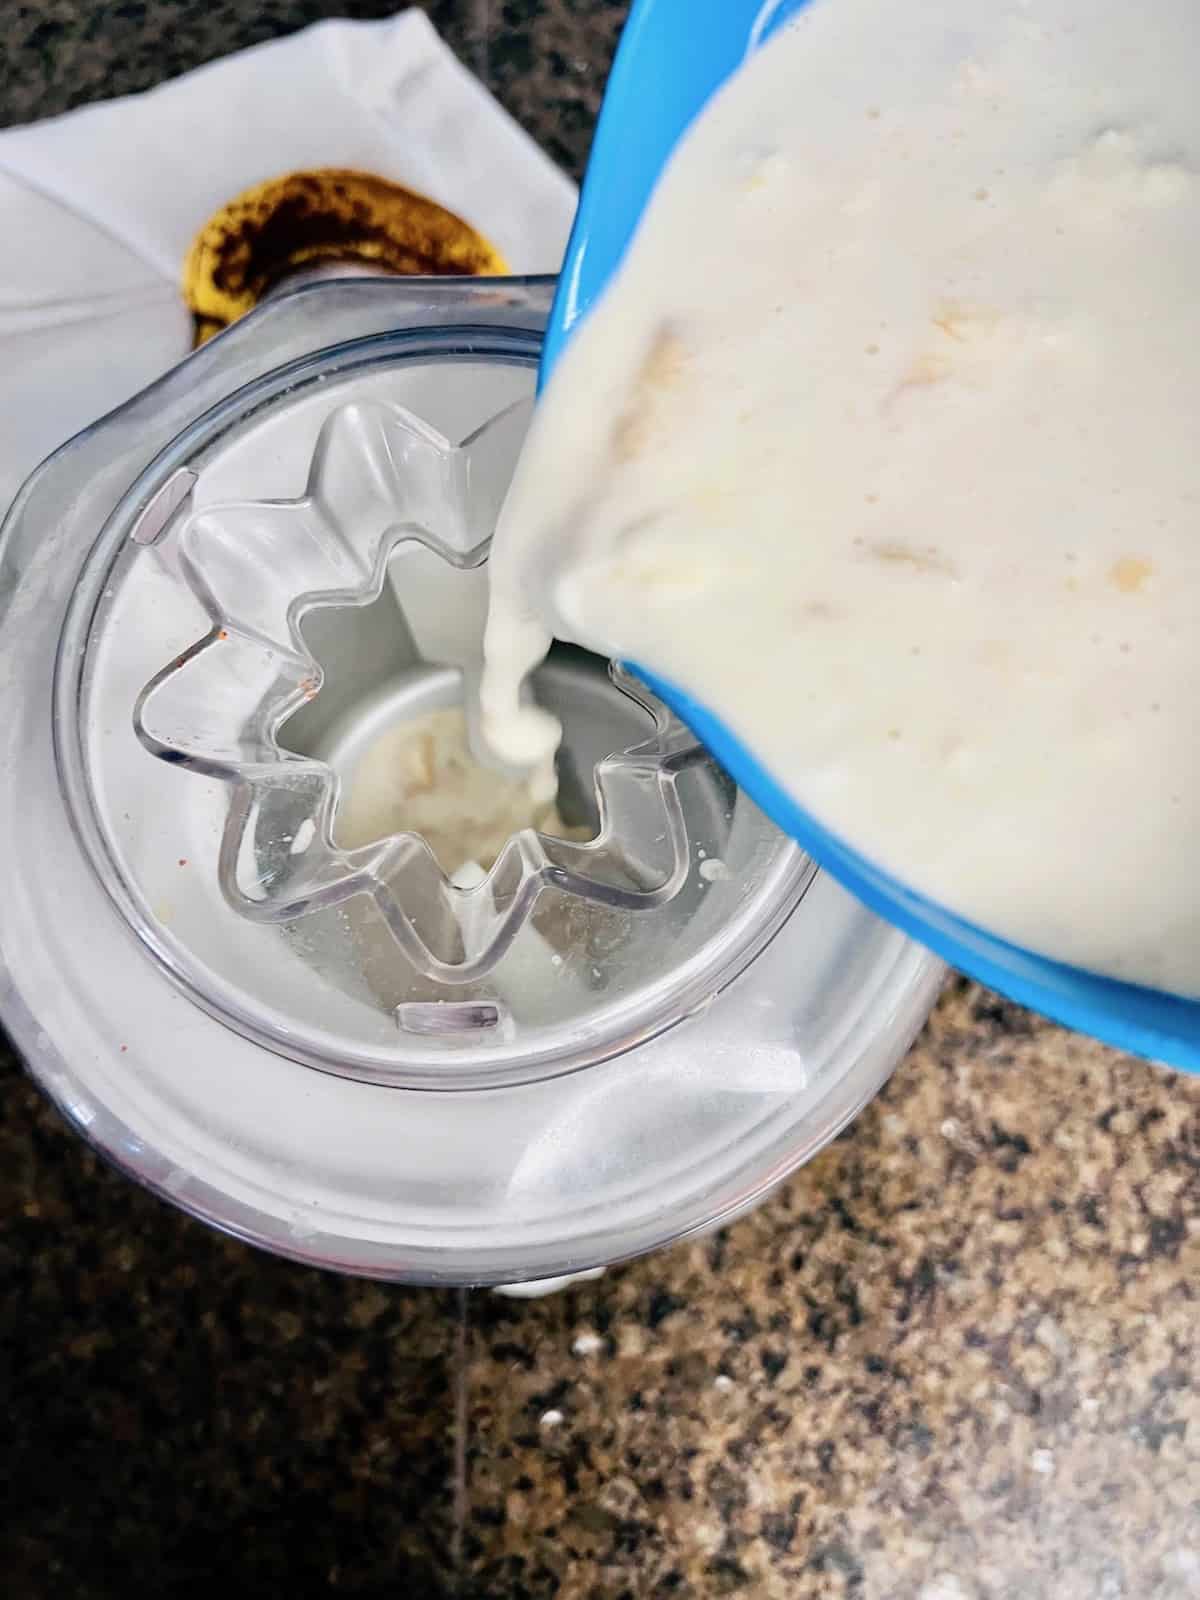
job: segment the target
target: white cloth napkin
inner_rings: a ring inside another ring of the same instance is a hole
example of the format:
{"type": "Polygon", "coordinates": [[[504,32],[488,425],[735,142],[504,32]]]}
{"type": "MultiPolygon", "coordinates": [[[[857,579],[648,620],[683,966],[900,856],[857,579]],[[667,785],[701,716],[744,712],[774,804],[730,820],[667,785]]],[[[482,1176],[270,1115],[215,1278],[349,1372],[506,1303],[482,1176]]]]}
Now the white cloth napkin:
{"type": "Polygon", "coordinates": [[[0,516],[29,470],[65,439],[136,392],[189,352],[193,331],[178,290],[183,259],[196,232],[216,209],[253,183],[297,169],[342,166],[373,172],[411,187],[460,214],[496,244],[516,272],[553,272],[560,264],[575,205],[575,188],[452,55],[422,12],[411,10],[381,23],[328,22],[215,63],[143,94],[97,105],[0,135],[0,516]]]}

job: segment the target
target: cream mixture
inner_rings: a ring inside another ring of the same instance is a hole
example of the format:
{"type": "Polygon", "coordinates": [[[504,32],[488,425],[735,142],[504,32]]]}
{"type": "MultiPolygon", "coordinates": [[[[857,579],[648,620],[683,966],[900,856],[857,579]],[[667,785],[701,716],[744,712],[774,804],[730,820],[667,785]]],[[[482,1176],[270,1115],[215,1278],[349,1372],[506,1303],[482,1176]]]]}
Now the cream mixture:
{"type": "Polygon", "coordinates": [[[587,839],[594,830],[565,825],[554,800],[532,794],[529,781],[517,774],[499,774],[476,761],[470,751],[466,718],[461,707],[438,710],[398,724],[373,742],[362,755],[342,793],[334,824],[336,842],[349,850],[405,830],[421,835],[447,875],[455,877],[467,866],[473,873],[491,868],[510,836],[528,826],[557,837],[587,839]]]}
{"type": "Polygon", "coordinates": [[[1200,280],[1200,7],[1194,1],[932,0],[882,8],[877,0],[814,0],[728,82],[678,147],[617,278],[565,351],[544,395],[494,543],[482,718],[498,756],[546,773],[558,731],[546,714],[520,704],[520,683],[556,635],[638,663],[706,702],[811,814],[892,874],[980,925],[1045,953],[1107,973],[1200,995],[1200,280]]]}

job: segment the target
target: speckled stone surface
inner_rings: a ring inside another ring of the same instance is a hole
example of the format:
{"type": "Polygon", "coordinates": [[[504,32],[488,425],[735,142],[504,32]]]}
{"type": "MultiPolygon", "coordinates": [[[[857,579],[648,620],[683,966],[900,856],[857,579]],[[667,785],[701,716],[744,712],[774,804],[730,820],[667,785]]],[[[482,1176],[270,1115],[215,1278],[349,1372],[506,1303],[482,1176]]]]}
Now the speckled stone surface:
{"type": "Polygon", "coordinates": [[[720,1236],[637,1265],[594,1288],[518,1311],[481,1302],[473,1336],[470,1555],[484,1595],[866,1597],[904,1600],[1138,1600],[1200,1593],[1200,1402],[1196,1390],[1200,1087],[1127,1061],[956,985],[888,1089],[847,1134],[756,1214],[720,1236]]]}
{"type": "MultiPolygon", "coordinates": [[[[82,1147],[8,1058],[0,1064],[0,1585],[15,1600],[221,1593],[600,1600],[735,1594],[792,1600],[1167,1600],[1200,1594],[1200,1086],[1075,1039],[965,984],[954,984],[889,1088],[848,1133],[756,1213],[722,1234],[611,1272],[599,1282],[535,1304],[359,1285],[274,1261],[210,1232],[135,1189],[82,1147]]],[[[334,11],[318,3],[32,1],[3,8],[0,121],[19,121],[134,88],[334,11]]],[[[565,164],[578,170],[623,7],[580,0],[434,0],[426,8],[463,57],[565,164]]],[[[389,9],[374,3],[337,8],[361,17],[389,9]]]]}
{"type": "MultiPolygon", "coordinates": [[[[118,0],[5,0],[0,9],[0,127],[59,113],[94,99],[139,91],[209,60],[333,16],[365,20],[388,16],[404,6],[391,0],[350,0],[340,5],[321,0],[118,0]]],[[[611,56],[628,4],[611,0],[418,0],[449,44],[554,157],[577,176],[582,169],[611,56]]]]}

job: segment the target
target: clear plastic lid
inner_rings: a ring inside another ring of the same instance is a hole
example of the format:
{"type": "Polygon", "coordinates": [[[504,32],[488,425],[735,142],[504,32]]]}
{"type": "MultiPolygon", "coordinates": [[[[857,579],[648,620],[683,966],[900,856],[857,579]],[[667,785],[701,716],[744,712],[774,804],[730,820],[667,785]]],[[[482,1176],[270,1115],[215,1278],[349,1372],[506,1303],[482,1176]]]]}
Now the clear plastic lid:
{"type": "Polygon", "coordinates": [[[820,876],[642,687],[580,651],[555,652],[534,686],[565,726],[558,826],[497,840],[493,861],[444,864],[414,832],[346,837],[349,802],[373,751],[464,706],[481,636],[488,541],[528,417],[550,284],[316,284],[261,310],[47,463],[13,508],[3,552],[7,617],[0,668],[17,697],[0,795],[20,883],[0,915],[10,1023],[44,1082],[108,1152],[197,1213],[289,1254],[382,1275],[479,1282],[547,1275],[628,1255],[739,1209],[831,1135],[890,1071],[933,998],[938,965],[820,876]]]}

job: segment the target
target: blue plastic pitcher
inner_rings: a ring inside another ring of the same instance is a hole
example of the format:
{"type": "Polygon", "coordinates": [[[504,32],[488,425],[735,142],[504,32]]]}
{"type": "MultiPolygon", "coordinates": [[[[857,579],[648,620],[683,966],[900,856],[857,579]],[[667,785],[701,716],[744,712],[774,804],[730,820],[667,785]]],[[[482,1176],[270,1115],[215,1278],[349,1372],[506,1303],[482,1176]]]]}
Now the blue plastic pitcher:
{"type": "MultiPolygon", "coordinates": [[[[595,303],[624,254],[660,172],[683,133],[708,100],[745,59],[801,10],[808,0],[634,0],[607,88],[579,207],[545,341],[541,376],[551,369],[573,329],[595,303]]],[[[990,935],[927,900],[862,858],[800,808],[722,722],[678,687],[631,666],[690,727],[762,810],[862,901],[961,970],[1019,1002],[1115,1046],[1193,1072],[1200,1072],[1200,1002],[1113,980],[1042,957],[990,935]]]]}

